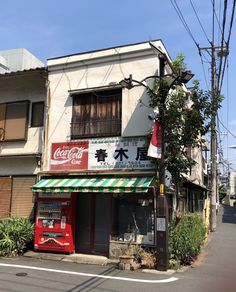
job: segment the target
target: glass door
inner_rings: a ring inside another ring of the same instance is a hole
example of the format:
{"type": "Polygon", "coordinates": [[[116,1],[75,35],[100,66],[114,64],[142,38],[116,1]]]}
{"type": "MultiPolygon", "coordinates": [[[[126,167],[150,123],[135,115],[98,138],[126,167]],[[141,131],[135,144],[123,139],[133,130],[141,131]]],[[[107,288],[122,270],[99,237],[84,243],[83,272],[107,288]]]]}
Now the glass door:
{"type": "Polygon", "coordinates": [[[109,251],[109,240],[111,219],[110,216],[110,203],[111,197],[107,194],[87,194],[78,194],[77,199],[77,203],[76,218],[77,222],[76,227],[76,252],[108,255],[109,251]]]}
{"type": "Polygon", "coordinates": [[[93,222],[92,213],[92,209],[91,205],[92,199],[92,194],[78,194],[77,197],[76,219],[76,249],[79,253],[80,252],[90,253],[92,248],[92,220],[93,222]]]}
{"type": "Polygon", "coordinates": [[[94,222],[94,252],[98,254],[108,255],[109,249],[109,240],[111,221],[110,214],[111,196],[107,194],[98,194],[96,197],[95,211],[94,222]]]}

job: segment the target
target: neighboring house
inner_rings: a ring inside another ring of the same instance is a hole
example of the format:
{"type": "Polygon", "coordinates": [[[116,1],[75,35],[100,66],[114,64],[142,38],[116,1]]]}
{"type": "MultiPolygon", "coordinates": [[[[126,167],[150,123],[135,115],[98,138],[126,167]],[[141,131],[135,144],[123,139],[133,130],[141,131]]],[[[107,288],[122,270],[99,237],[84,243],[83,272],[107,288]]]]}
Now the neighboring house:
{"type": "Polygon", "coordinates": [[[44,105],[46,98],[46,89],[45,84],[47,80],[47,72],[42,62],[25,49],[15,49],[17,50],[0,51],[0,151],[0,218],[11,216],[17,216],[33,218],[34,214],[34,202],[31,189],[36,180],[37,172],[40,170],[43,141],[44,113],[44,105]]]}
{"type": "Polygon", "coordinates": [[[236,204],[236,171],[230,171],[229,176],[229,186],[227,199],[226,197],[225,200],[230,206],[232,206],[236,204]]]}
{"type": "MultiPolygon", "coordinates": [[[[194,161],[194,165],[191,168],[188,174],[184,175],[187,181],[184,182],[180,192],[177,205],[178,205],[178,214],[180,215],[184,212],[189,212],[193,213],[194,212],[201,213],[206,221],[206,213],[210,210],[205,210],[209,204],[208,189],[208,172],[206,159],[203,156],[206,152],[207,141],[200,147],[188,147],[187,152],[188,157],[194,161]]],[[[189,94],[195,94],[192,88],[189,88],[189,94]]],[[[191,101],[189,100],[187,105],[191,106],[191,101]]]]}
{"type": "Polygon", "coordinates": [[[181,197],[184,198],[183,202],[182,211],[187,212],[197,212],[201,213],[204,211],[206,200],[208,197],[207,185],[205,185],[207,174],[207,170],[205,160],[202,154],[202,150],[200,147],[198,148],[188,150],[191,157],[195,162],[195,165],[192,166],[190,173],[186,176],[187,180],[184,184],[183,192],[181,197]]]}
{"type": "MultiPolygon", "coordinates": [[[[123,89],[118,82],[132,74],[134,80],[143,80],[146,76],[158,75],[165,70],[163,60],[150,45],[149,42],[136,44],[77,54],[48,59],[48,68],[50,89],[48,93],[47,108],[47,121],[45,127],[45,141],[42,172],[40,174],[40,180],[32,189],[37,195],[38,212],[37,210],[35,249],[100,254],[116,257],[120,255],[123,249],[127,248],[128,243],[136,243],[149,246],[155,245],[155,233],[156,173],[154,166],[147,156],[148,144],[146,138],[153,124],[147,117],[154,111],[149,106],[149,98],[144,87],[137,84],[132,90],[123,89]]],[[[162,41],[158,40],[153,42],[157,48],[168,56],[162,41]]],[[[169,208],[172,208],[172,193],[167,193],[169,208]]]]}

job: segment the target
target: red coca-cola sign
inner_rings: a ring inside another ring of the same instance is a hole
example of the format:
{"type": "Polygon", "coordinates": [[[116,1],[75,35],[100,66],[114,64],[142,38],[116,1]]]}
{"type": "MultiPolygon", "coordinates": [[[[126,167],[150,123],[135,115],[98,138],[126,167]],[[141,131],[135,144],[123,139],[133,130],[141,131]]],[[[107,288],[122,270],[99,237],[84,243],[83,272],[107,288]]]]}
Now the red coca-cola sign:
{"type": "Polygon", "coordinates": [[[51,158],[51,170],[68,170],[72,169],[77,170],[88,169],[88,141],[80,141],[78,142],[53,143],[52,145],[51,158]]]}

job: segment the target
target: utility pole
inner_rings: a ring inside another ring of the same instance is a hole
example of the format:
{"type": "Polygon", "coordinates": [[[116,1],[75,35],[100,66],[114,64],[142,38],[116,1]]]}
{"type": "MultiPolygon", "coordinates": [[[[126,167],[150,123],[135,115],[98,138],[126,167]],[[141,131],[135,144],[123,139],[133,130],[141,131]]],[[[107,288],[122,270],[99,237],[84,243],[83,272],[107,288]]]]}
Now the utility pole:
{"type": "Polygon", "coordinates": [[[226,47],[224,46],[215,46],[213,37],[210,47],[199,48],[200,50],[204,50],[210,55],[211,59],[210,64],[211,62],[211,102],[212,112],[210,130],[211,128],[210,149],[211,147],[210,162],[210,200],[211,204],[210,217],[210,227],[211,231],[215,231],[217,223],[217,207],[216,209],[218,198],[218,191],[217,182],[218,178],[217,171],[217,138],[216,123],[219,94],[219,79],[217,75],[216,64],[216,57],[224,54],[226,47]]]}
{"type": "Polygon", "coordinates": [[[212,112],[210,130],[211,128],[210,149],[211,147],[210,160],[210,209],[210,227],[211,231],[215,231],[216,229],[217,215],[216,211],[217,195],[217,145],[216,122],[217,112],[218,96],[219,92],[218,91],[219,86],[217,78],[216,69],[216,52],[220,52],[222,48],[214,45],[214,37],[210,47],[199,48],[200,50],[204,50],[210,55],[211,59],[210,64],[211,62],[211,102],[212,112]]]}
{"type": "Polygon", "coordinates": [[[211,202],[210,225],[211,232],[216,230],[217,215],[216,217],[216,209],[217,187],[217,145],[216,124],[216,108],[218,93],[218,87],[216,81],[216,65],[215,54],[216,52],[215,47],[213,42],[211,45],[211,101],[212,107],[211,128],[211,194],[210,198],[211,202]]]}
{"type": "Polygon", "coordinates": [[[217,182],[218,182],[217,167],[217,140],[216,125],[217,111],[219,99],[220,81],[218,74],[217,76],[216,61],[216,56],[224,57],[227,52],[227,47],[223,46],[223,41],[221,46],[215,46],[214,41],[214,33],[215,35],[214,26],[215,26],[214,22],[214,18],[215,18],[214,14],[215,8],[214,10],[215,1],[213,1],[213,14],[212,21],[213,19],[212,28],[212,40],[210,43],[210,47],[203,48],[199,48],[199,50],[203,50],[207,51],[211,58],[211,107],[212,111],[211,122],[210,129],[211,127],[211,153],[210,158],[211,156],[210,167],[211,171],[210,176],[210,200],[211,204],[210,217],[210,227],[211,231],[215,231],[217,223],[217,201],[219,200],[217,182]]]}
{"type": "Polygon", "coordinates": [[[216,60],[215,55],[216,51],[214,41],[215,27],[214,18],[215,1],[213,1],[212,27],[212,31],[211,54],[211,105],[212,109],[211,126],[211,194],[210,199],[211,203],[210,218],[210,228],[212,232],[216,231],[217,215],[216,211],[217,189],[218,191],[217,184],[217,146],[216,123],[216,116],[217,112],[216,108],[218,96],[218,92],[219,84],[216,84],[220,81],[216,77],[216,60]]]}

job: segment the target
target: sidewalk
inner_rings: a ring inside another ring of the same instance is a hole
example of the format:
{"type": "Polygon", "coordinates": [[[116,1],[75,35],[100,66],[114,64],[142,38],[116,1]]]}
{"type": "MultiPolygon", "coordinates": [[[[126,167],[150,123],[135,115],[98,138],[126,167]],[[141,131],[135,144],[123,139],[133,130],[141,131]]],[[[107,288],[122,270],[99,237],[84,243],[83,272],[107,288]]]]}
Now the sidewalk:
{"type": "MultiPolygon", "coordinates": [[[[93,255],[76,253],[67,255],[63,254],[48,253],[40,252],[28,251],[22,256],[26,257],[38,259],[50,260],[66,262],[71,262],[81,264],[87,264],[104,266],[111,265],[119,267],[118,266],[119,260],[117,259],[110,259],[104,256],[93,255]]],[[[171,275],[177,271],[174,270],[160,271],[152,269],[140,269],[141,272],[156,274],[169,275],[171,275]]],[[[182,272],[186,269],[184,268],[179,271],[182,272]]]]}
{"type": "MultiPolygon", "coordinates": [[[[227,263],[232,265],[231,258],[228,252],[233,250],[232,244],[234,244],[236,237],[236,232],[232,229],[236,226],[232,226],[231,222],[232,223],[236,223],[236,217],[234,214],[236,207],[234,208],[226,205],[222,205],[218,217],[217,231],[213,233],[208,235],[208,240],[197,260],[190,266],[183,267],[179,270],[175,271],[173,270],[169,270],[165,272],[154,270],[146,269],[142,269],[143,272],[155,273],[160,274],[172,274],[176,272],[184,272],[190,268],[196,267],[202,264],[206,259],[205,257],[211,256],[209,262],[213,261],[212,265],[214,266],[221,262],[227,259],[227,263]],[[217,260],[214,255],[218,256],[217,260]],[[233,236],[232,232],[234,231],[235,233],[233,236]],[[229,225],[225,223],[230,223],[229,225]],[[214,239],[212,244],[212,239],[214,239]]],[[[28,251],[22,256],[26,257],[38,259],[50,260],[66,262],[71,262],[81,264],[88,264],[104,266],[111,265],[118,266],[119,260],[110,259],[104,256],[85,254],[76,253],[72,254],[62,254],[58,253],[40,252],[28,251]]]]}
{"type": "Polygon", "coordinates": [[[113,260],[106,258],[108,257],[95,255],[83,254],[75,253],[66,255],[66,254],[38,252],[31,251],[27,251],[24,255],[24,257],[27,257],[39,259],[53,260],[58,261],[62,261],[78,263],[83,264],[91,264],[104,266],[107,265],[114,265],[118,264],[119,260],[113,260]]]}

